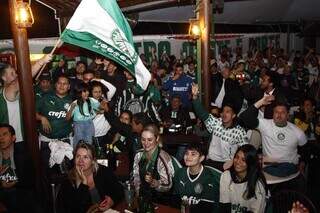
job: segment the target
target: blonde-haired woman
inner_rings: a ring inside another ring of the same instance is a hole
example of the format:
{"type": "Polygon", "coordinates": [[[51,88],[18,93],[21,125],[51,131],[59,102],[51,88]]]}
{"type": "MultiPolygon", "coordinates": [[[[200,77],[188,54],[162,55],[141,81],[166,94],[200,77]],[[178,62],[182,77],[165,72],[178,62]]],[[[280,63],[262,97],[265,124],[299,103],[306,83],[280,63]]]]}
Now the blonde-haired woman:
{"type": "Polygon", "coordinates": [[[70,213],[76,212],[78,213],[87,212],[90,207],[94,206],[102,212],[108,209],[121,200],[123,196],[123,189],[110,169],[104,166],[97,164],[95,153],[93,148],[91,145],[84,143],[79,143],[76,147],[74,153],[74,167],[70,170],[68,178],[62,185],[58,198],[59,209],[61,212],[70,213]]]}
{"type": "Polygon", "coordinates": [[[141,141],[143,149],[138,152],[135,156],[134,162],[133,171],[134,184],[137,192],[140,196],[145,197],[151,198],[152,196],[153,201],[159,202],[164,192],[168,192],[172,186],[172,180],[174,173],[174,169],[171,156],[166,152],[159,147],[160,139],[160,135],[158,127],[153,124],[151,124],[144,127],[141,136],[141,141]]]}

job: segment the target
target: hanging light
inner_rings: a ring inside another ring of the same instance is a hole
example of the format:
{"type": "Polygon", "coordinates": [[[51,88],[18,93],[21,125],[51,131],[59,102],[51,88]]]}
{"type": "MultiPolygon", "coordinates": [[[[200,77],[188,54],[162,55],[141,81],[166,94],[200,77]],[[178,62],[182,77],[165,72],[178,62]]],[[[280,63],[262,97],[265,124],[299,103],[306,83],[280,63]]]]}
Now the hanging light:
{"type": "Polygon", "coordinates": [[[199,20],[197,19],[189,19],[189,24],[190,22],[189,29],[189,36],[194,39],[196,39],[200,38],[201,34],[201,30],[199,24],[199,20]]]}
{"type": "Polygon", "coordinates": [[[20,28],[24,28],[31,27],[34,22],[34,20],[31,8],[29,4],[20,0],[17,0],[15,6],[15,21],[16,25],[20,28]]]}

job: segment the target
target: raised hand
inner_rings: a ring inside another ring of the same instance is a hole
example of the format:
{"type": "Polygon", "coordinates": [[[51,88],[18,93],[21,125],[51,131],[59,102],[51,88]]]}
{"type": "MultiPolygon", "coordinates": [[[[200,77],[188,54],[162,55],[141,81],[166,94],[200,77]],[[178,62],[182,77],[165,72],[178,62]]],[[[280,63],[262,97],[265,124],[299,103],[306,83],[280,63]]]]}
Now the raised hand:
{"type": "Polygon", "coordinates": [[[76,166],[76,170],[78,175],[80,179],[82,184],[87,185],[88,185],[88,181],[86,176],[84,175],[83,168],[76,166]]]}
{"type": "Polygon", "coordinates": [[[267,95],[269,96],[264,96],[262,99],[262,101],[263,105],[267,105],[271,104],[271,102],[275,100],[275,97],[272,95],[267,95]]]}
{"type": "Polygon", "coordinates": [[[49,63],[51,60],[52,62],[53,55],[51,54],[46,54],[45,56],[40,59],[42,65],[49,63]]]}
{"type": "Polygon", "coordinates": [[[290,212],[291,213],[309,213],[309,211],[303,204],[298,201],[297,201],[293,203],[292,208],[290,212]]]}
{"type": "Polygon", "coordinates": [[[254,104],[256,108],[261,108],[259,107],[265,106],[271,103],[271,102],[275,100],[275,97],[272,95],[268,95],[266,96],[265,96],[258,101],[254,104]]]}
{"type": "Polygon", "coordinates": [[[193,83],[192,82],[192,86],[191,90],[193,99],[196,99],[199,93],[199,86],[197,84],[193,83]]]}

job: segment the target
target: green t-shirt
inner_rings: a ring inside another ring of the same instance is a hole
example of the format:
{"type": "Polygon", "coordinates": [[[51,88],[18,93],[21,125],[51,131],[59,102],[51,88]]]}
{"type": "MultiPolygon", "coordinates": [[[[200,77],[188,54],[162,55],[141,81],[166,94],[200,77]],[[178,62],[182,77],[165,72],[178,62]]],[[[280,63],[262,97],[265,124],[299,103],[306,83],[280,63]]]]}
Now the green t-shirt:
{"type": "Polygon", "coordinates": [[[9,182],[14,181],[18,181],[17,175],[16,174],[13,168],[11,168],[11,160],[10,158],[8,159],[2,159],[2,166],[8,166],[9,168],[8,167],[4,173],[0,175],[0,181],[9,182]]]}
{"type": "Polygon", "coordinates": [[[51,126],[51,132],[48,134],[43,131],[42,126],[39,130],[41,134],[49,138],[55,139],[64,138],[68,136],[71,132],[72,128],[71,123],[71,121],[67,121],[66,118],[67,111],[72,101],[71,97],[68,95],[62,98],[59,97],[55,94],[50,93],[45,95],[36,102],[36,111],[47,118],[51,126]]]}
{"type": "Polygon", "coordinates": [[[213,212],[218,209],[219,197],[219,189],[220,179],[221,173],[215,170],[205,166],[203,166],[203,170],[198,174],[198,176],[193,179],[189,176],[188,172],[188,168],[182,168],[178,170],[174,178],[174,194],[178,194],[181,198],[185,196],[188,198],[193,197],[198,200],[205,202],[213,203],[215,208],[211,211],[213,212]]]}
{"type": "Polygon", "coordinates": [[[49,90],[50,91],[45,92],[42,90],[41,89],[39,85],[35,85],[34,88],[34,92],[36,100],[37,101],[43,97],[45,95],[49,93],[54,93],[54,92],[51,87],[49,90]]]}

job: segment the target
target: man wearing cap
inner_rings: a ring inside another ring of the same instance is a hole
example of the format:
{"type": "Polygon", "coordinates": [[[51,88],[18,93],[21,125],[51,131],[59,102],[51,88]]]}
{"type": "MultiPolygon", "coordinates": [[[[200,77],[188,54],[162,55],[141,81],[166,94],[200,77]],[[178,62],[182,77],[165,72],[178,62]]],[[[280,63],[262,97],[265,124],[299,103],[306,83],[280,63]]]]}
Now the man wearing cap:
{"type": "Polygon", "coordinates": [[[49,72],[44,72],[40,75],[39,79],[39,83],[34,87],[34,89],[36,100],[40,98],[46,94],[50,92],[52,92],[51,77],[51,76],[49,72]]]}
{"type": "Polygon", "coordinates": [[[225,99],[222,105],[222,109],[221,118],[216,118],[212,115],[205,111],[198,99],[198,94],[199,92],[198,85],[194,84],[192,86],[192,92],[193,106],[196,113],[199,118],[203,121],[206,126],[207,130],[212,134],[206,164],[210,166],[214,167],[222,171],[224,170],[223,165],[226,162],[233,159],[235,153],[238,147],[248,142],[247,135],[245,129],[238,124],[236,120],[237,114],[241,107],[233,103],[232,99],[225,99]]]}

